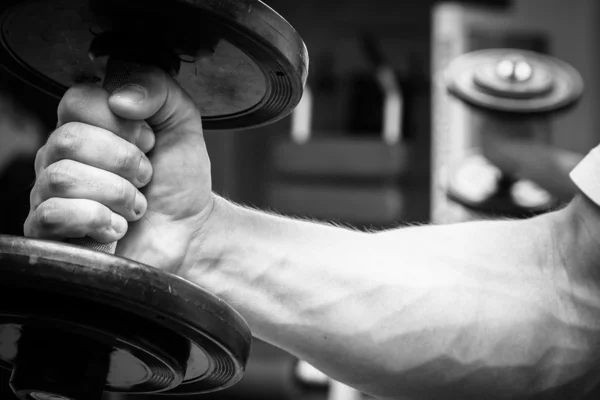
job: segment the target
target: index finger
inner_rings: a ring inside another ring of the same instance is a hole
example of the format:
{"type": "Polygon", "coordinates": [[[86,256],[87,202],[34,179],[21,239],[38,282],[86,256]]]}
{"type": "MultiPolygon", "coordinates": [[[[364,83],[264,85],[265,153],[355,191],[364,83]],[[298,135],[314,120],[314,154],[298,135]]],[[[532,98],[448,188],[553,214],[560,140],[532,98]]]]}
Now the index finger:
{"type": "Polygon", "coordinates": [[[58,122],[58,127],[70,122],[78,122],[98,127],[107,130],[136,145],[145,153],[151,150],[155,143],[155,138],[154,133],[146,121],[142,120],[134,120],[122,118],[111,111],[108,101],[109,97],[109,93],[105,90],[97,86],[91,85],[77,85],[70,88],[65,94],[61,100],[57,110],[58,122]]]}

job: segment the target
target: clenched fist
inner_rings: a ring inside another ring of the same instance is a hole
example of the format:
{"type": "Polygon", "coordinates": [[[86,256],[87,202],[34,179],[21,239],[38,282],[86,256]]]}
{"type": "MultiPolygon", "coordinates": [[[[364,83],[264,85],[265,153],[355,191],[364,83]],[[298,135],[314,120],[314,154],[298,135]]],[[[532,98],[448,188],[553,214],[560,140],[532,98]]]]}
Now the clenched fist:
{"type": "Polygon", "coordinates": [[[25,224],[25,234],[32,237],[57,240],[88,236],[103,244],[119,240],[117,254],[164,269],[172,270],[179,267],[192,239],[198,235],[211,212],[214,199],[211,190],[210,164],[203,136],[200,113],[193,101],[171,78],[161,71],[148,68],[136,72],[125,85],[112,94],[97,86],[79,85],[67,91],[58,107],[58,126],[36,156],[35,168],[37,178],[31,193],[31,209],[25,224]]]}

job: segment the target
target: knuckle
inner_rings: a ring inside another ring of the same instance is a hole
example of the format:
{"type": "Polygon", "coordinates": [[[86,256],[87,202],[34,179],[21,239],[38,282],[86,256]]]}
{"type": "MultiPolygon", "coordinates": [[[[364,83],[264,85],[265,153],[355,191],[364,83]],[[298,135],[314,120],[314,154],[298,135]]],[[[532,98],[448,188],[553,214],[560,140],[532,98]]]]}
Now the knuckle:
{"type": "Polygon", "coordinates": [[[133,197],[134,193],[132,189],[131,184],[127,181],[123,179],[119,179],[117,183],[114,184],[113,188],[113,192],[115,197],[120,204],[125,206],[129,209],[130,204],[133,203],[133,197]]]}
{"type": "Polygon", "coordinates": [[[60,225],[66,222],[64,215],[56,203],[57,202],[50,199],[45,202],[41,204],[38,208],[36,212],[37,218],[37,224],[42,230],[49,231],[53,230],[60,225]]]}
{"type": "Polygon", "coordinates": [[[51,143],[52,150],[60,156],[68,157],[78,151],[81,147],[83,143],[83,125],[78,123],[69,122],[58,129],[55,132],[52,136],[51,143]]]}
{"type": "Polygon", "coordinates": [[[115,161],[115,168],[122,173],[129,175],[137,173],[137,168],[140,162],[141,156],[137,150],[132,146],[120,146],[119,150],[116,152],[115,161]]]}
{"type": "Polygon", "coordinates": [[[90,222],[90,227],[95,230],[101,230],[111,226],[111,211],[108,209],[99,205],[96,207],[94,207],[90,214],[89,220],[90,222]]]}
{"type": "Polygon", "coordinates": [[[69,119],[73,117],[86,108],[91,98],[91,91],[89,85],[79,84],[69,88],[63,96],[59,104],[58,110],[58,114],[69,119]]]}
{"type": "Polygon", "coordinates": [[[75,186],[76,181],[70,170],[72,165],[71,161],[65,160],[61,160],[51,165],[44,171],[45,177],[45,183],[48,189],[52,193],[59,193],[71,187],[75,186]]]}

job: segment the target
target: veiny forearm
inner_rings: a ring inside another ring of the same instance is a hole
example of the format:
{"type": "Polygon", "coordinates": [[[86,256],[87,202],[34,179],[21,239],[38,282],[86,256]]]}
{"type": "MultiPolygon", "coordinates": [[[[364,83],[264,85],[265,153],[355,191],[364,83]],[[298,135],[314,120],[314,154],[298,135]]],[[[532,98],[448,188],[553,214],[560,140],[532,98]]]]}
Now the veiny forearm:
{"type": "Polygon", "coordinates": [[[194,264],[181,273],[231,303],[247,319],[255,336],[277,345],[309,362],[334,378],[373,395],[392,398],[408,395],[418,399],[525,398],[550,391],[579,377],[589,365],[590,324],[595,321],[596,302],[582,286],[576,286],[564,272],[560,232],[564,211],[524,221],[491,221],[442,226],[412,227],[376,233],[365,233],[327,225],[289,219],[232,205],[221,200],[217,206],[222,214],[219,226],[212,226],[203,239],[194,264]],[[585,321],[573,315],[573,292],[592,310],[585,321]]]}

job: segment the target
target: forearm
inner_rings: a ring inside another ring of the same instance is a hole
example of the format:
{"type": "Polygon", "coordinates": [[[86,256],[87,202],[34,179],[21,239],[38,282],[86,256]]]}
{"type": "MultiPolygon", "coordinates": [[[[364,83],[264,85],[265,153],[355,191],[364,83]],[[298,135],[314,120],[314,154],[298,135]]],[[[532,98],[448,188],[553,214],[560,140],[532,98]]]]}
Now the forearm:
{"type": "Polygon", "coordinates": [[[565,306],[572,303],[559,295],[577,291],[564,273],[556,226],[562,227],[565,211],[524,221],[482,222],[445,226],[413,227],[377,233],[367,233],[279,217],[220,202],[221,222],[205,235],[194,266],[181,273],[231,303],[247,320],[256,336],[275,344],[310,362],[332,377],[372,394],[387,397],[412,394],[418,398],[473,398],[478,395],[490,398],[517,397],[524,394],[550,389],[579,376],[590,353],[577,325],[581,323],[565,306]]]}

